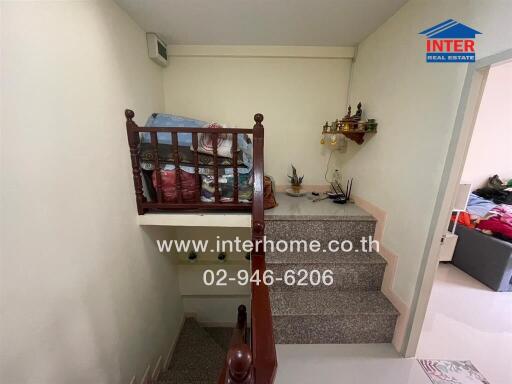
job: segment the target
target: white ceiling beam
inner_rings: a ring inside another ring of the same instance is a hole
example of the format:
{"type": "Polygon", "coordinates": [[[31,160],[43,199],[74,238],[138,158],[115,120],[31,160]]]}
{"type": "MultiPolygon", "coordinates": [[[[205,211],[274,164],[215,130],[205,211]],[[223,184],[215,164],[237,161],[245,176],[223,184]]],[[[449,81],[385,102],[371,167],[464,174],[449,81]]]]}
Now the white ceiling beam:
{"type": "Polygon", "coordinates": [[[168,54],[171,56],[194,57],[253,57],[276,58],[317,58],[340,59],[350,59],[354,57],[355,47],[303,46],[275,46],[243,45],[168,45],[168,54]]]}

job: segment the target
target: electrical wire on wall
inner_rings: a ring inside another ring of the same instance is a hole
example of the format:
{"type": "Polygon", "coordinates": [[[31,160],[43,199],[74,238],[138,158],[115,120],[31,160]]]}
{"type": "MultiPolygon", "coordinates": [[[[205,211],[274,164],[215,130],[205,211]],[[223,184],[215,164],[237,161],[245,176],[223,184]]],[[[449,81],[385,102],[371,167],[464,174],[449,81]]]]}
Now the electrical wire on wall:
{"type": "Polygon", "coordinates": [[[334,149],[332,152],[331,150],[328,160],[324,176],[325,181],[330,184],[333,180],[328,180],[327,176],[329,171],[330,164],[332,156],[335,151],[334,149]]]}
{"type": "MultiPolygon", "coordinates": [[[[347,89],[346,104],[345,108],[347,108],[350,102],[351,91],[353,74],[354,64],[356,60],[358,49],[357,45],[354,49],[354,54],[351,60],[348,83],[347,89]]],[[[342,153],[347,151],[347,141],[344,137],[342,147],[331,150],[326,166],[324,178],[327,183],[334,181],[334,176],[330,181],[327,176],[329,172],[331,160],[334,152],[338,152],[342,153]]],[[[337,169],[334,171],[338,171],[337,169]]]]}
{"type": "Polygon", "coordinates": [[[354,54],[351,60],[348,83],[347,90],[346,104],[345,108],[347,108],[350,103],[351,92],[352,86],[353,72],[354,68],[354,64],[356,61],[358,51],[358,47],[357,45],[354,49],[354,54]]]}

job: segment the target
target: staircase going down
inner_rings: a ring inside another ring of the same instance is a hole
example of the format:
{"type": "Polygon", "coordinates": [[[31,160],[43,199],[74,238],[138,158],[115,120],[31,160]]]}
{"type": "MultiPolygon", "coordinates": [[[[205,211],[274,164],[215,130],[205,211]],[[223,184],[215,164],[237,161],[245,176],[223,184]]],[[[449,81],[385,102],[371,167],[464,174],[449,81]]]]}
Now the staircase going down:
{"type": "Polygon", "coordinates": [[[156,384],[212,384],[217,383],[220,372],[224,364],[233,328],[202,328],[194,318],[187,318],[177,341],[170,364],[169,369],[163,372],[160,379],[156,384]]]}

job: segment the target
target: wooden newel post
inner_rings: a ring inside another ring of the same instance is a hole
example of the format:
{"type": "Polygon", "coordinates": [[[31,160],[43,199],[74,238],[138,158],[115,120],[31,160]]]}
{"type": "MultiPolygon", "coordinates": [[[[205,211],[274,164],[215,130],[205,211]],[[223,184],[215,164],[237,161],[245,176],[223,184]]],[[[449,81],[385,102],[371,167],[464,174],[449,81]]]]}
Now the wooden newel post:
{"type": "Polygon", "coordinates": [[[252,354],[250,348],[247,344],[241,344],[229,349],[227,357],[228,373],[226,382],[229,384],[249,384],[253,383],[252,366],[252,354]]]}
{"type": "Polygon", "coordinates": [[[226,384],[252,384],[254,376],[253,373],[253,362],[252,353],[250,348],[246,341],[247,317],[247,313],[245,305],[240,305],[238,308],[238,312],[236,328],[231,342],[231,346],[228,351],[226,363],[227,363],[227,369],[226,384]]]}
{"type": "Polygon", "coordinates": [[[264,230],[265,226],[264,221],[264,128],[262,124],[264,117],[261,113],[258,113],[254,116],[255,124],[253,128],[253,156],[254,162],[253,166],[254,178],[253,206],[252,227],[253,254],[258,255],[263,254],[263,248],[264,230]]]}
{"type": "Polygon", "coordinates": [[[126,109],[125,112],[127,134],[131,160],[133,179],[135,189],[137,209],[139,215],[144,215],[144,210],[142,205],[146,200],[143,193],[143,187],[141,173],[139,154],[139,149],[140,139],[137,124],[133,120],[135,115],[132,110],[126,109]]]}

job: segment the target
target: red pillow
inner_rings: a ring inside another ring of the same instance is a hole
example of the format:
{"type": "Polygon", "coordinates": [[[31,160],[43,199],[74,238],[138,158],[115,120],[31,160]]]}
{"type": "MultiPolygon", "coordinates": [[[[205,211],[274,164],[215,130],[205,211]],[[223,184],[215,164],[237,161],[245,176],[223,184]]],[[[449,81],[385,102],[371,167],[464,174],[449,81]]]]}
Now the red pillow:
{"type": "MultiPolygon", "coordinates": [[[[176,170],[166,171],[163,170],[160,172],[161,176],[161,182],[163,201],[167,203],[174,203],[178,202],[176,183],[176,170]]],[[[179,173],[181,181],[182,198],[183,202],[196,202],[195,190],[198,183],[195,175],[179,169],[179,173]]],[[[152,179],[153,185],[156,191],[157,186],[156,181],[156,172],[153,172],[152,179]]]]}

